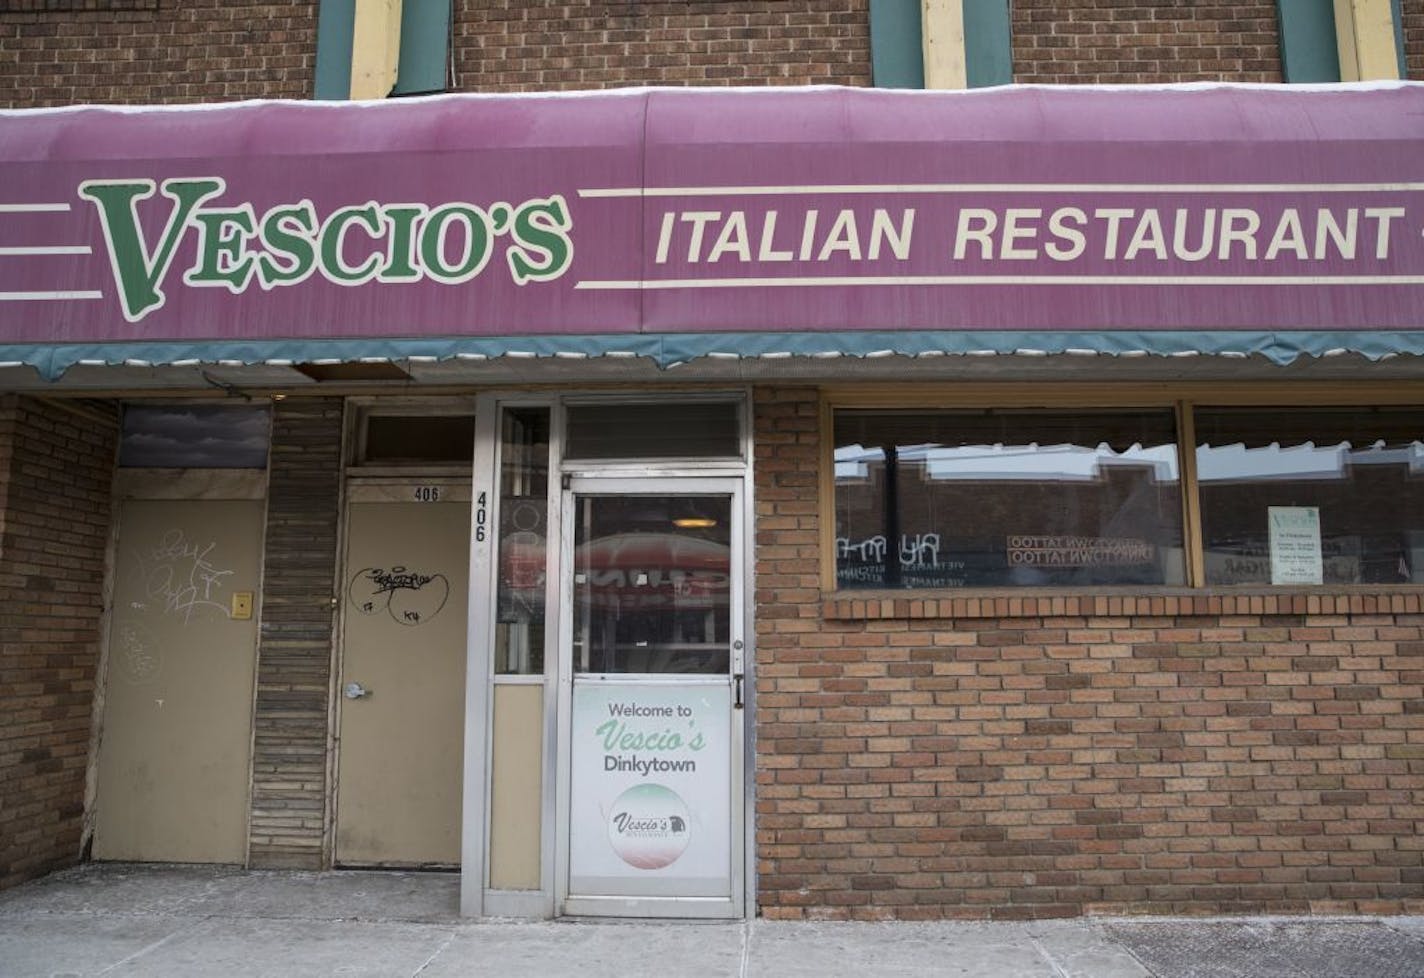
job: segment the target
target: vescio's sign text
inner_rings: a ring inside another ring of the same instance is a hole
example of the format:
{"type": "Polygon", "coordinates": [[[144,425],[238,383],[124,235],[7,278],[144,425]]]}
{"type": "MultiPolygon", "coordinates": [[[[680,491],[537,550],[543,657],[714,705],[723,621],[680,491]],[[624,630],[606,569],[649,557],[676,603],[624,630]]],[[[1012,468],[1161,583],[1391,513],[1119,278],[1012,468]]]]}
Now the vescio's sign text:
{"type": "Polygon", "coordinates": [[[337,285],[414,283],[427,279],[452,286],[470,281],[483,273],[501,237],[507,240],[505,255],[511,278],[517,285],[559,278],[572,260],[571,220],[565,200],[558,195],[516,203],[496,202],[483,207],[469,202],[380,204],[372,201],[319,214],[310,199],[272,207],[259,216],[251,204],[221,207],[211,203],[227,189],[222,177],[164,180],[161,194],[173,202],[158,238],[146,241],[136,204],[155,196],[155,181],[89,180],[80,185],[79,195],[96,204],[125,318],[134,323],[165,304],[163,285],[185,236],[197,235],[197,259],[182,278],[191,287],[220,287],[240,295],[255,281],[263,290],[296,285],[316,274],[337,285]]]}

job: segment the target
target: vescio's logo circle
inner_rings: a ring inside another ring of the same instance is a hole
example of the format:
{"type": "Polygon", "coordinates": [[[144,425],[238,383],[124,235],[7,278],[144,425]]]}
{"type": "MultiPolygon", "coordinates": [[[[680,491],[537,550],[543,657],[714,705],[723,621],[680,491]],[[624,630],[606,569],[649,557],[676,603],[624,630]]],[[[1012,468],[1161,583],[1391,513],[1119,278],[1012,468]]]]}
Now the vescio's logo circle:
{"type": "Polygon", "coordinates": [[[675,792],[662,785],[644,783],[633,787],[622,793],[613,804],[608,824],[609,839],[615,851],[627,864],[640,869],[660,869],[672,864],[683,854],[690,840],[690,818],[687,806],[675,792]]]}

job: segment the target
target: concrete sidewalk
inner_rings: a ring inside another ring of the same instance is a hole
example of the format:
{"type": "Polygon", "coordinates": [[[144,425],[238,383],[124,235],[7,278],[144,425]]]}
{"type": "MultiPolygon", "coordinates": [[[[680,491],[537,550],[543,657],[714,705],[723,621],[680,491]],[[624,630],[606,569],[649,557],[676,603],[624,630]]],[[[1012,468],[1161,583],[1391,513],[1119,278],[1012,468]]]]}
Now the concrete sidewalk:
{"type": "Polygon", "coordinates": [[[1421,978],[1424,974],[1424,917],[1375,918],[1089,919],[1024,923],[858,923],[474,922],[456,916],[458,881],[455,875],[357,872],[309,873],[108,864],[79,867],[0,894],[0,978],[55,978],[73,976],[330,976],[534,978],[813,978],[932,975],[996,978],[1326,978],[1421,978]]]}

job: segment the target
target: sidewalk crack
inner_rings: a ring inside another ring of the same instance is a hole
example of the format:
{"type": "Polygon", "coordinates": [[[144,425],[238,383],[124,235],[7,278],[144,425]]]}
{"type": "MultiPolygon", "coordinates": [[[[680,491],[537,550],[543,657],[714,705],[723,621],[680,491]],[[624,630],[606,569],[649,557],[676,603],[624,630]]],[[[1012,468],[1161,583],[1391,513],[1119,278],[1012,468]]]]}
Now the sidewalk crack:
{"type": "Polygon", "coordinates": [[[180,926],[160,939],[126,956],[97,972],[95,976],[102,976],[163,946],[173,939],[207,923],[213,918],[207,916],[194,919],[186,926],[180,926]]]}
{"type": "Polygon", "coordinates": [[[412,973],[411,978],[415,978],[427,969],[439,956],[446,951],[457,935],[457,930],[453,928],[448,931],[445,939],[437,949],[417,968],[412,973]]]}
{"type": "Polygon", "coordinates": [[[1044,946],[1040,939],[1036,936],[1030,934],[1030,940],[1038,954],[1049,964],[1053,972],[1054,978],[1072,978],[1062,967],[1055,958],[1044,946]]]}

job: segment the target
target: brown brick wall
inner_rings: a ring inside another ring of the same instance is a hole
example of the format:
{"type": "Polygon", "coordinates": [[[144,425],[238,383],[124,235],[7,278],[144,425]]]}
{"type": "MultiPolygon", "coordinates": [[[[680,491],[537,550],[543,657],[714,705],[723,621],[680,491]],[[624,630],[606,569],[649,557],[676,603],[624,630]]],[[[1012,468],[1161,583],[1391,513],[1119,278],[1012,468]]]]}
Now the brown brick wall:
{"type": "Polygon", "coordinates": [[[339,398],[293,398],[275,404],[271,447],[254,733],[249,860],[254,867],[318,869],[330,864],[326,840],[330,686],[341,482],[342,402],[339,398]]]}
{"type": "Polygon", "coordinates": [[[820,84],[868,85],[870,80],[868,0],[723,0],[644,2],[598,0],[457,0],[453,41],[456,87],[462,91],[505,91],[599,89],[632,85],[755,85],[820,84]]]}
{"type": "Polygon", "coordinates": [[[1164,599],[1084,599],[1059,616],[1020,597],[1002,602],[820,601],[814,468],[818,427],[814,391],[784,388],[757,392],[757,838],[760,903],[767,917],[1037,917],[1099,912],[1420,912],[1424,906],[1424,617],[1420,595],[1359,595],[1316,607],[1259,596],[1164,599]]]}
{"type": "Polygon", "coordinates": [[[1419,81],[1424,80],[1424,0],[1402,0],[1401,6],[1402,22],[1406,60],[1406,77],[1410,80],[1419,81]]]}
{"type": "Polygon", "coordinates": [[[28,398],[0,395],[0,889],[78,861],[81,855],[86,777],[102,612],[104,565],[108,539],[116,417],[108,409],[89,407],[78,414],[28,398]]]}
{"type": "MultiPolygon", "coordinates": [[[[780,0],[629,3],[606,0],[455,0],[452,39],[456,92],[593,89],[635,85],[869,84],[868,0],[780,0]]],[[[263,98],[310,98],[314,89],[317,4],[311,0],[284,3],[229,0],[97,0],[56,5],[50,0],[0,0],[0,107],[30,107],[83,103],[175,103],[263,98]]]]}
{"type": "Polygon", "coordinates": [[[0,0],[0,107],[32,107],[86,103],[178,103],[226,101],[260,97],[310,98],[314,87],[316,0],[268,0],[132,0],[62,3],[0,0]]]}
{"type": "Polygon", "coordinates": [[[1281,65],[1275,0],[1222,3],[1181,0],[1014,0],[1012,7],[1012,51],[1016,83],[1087,84],[1152,83],[1207,81],[1281,82],[1281,65]]]}
{"type": "MultiPolygon", "coordinates": [[[[456,91],[549,91],[643,85],[870,84],[868,0],[671,0],[637,3],[602,0],[455,0],[452,48],[456,91]]],[[[0,0],[0,107],[20,107],[88,103],[175,103],[256,98],[309,98],[313,92],[318,4],[313,0],[0,0]]],[[[1212,81],[1279,82],[1281,73],[1275,0],[1231,4],[1168,0],[1015,0],[1012,9],[1014,77],[1019,83],[1122,83],[1212,81]]],[[[1408,77],[1424,80],[1424,0],[1402,0],[1408,77]]]]}

